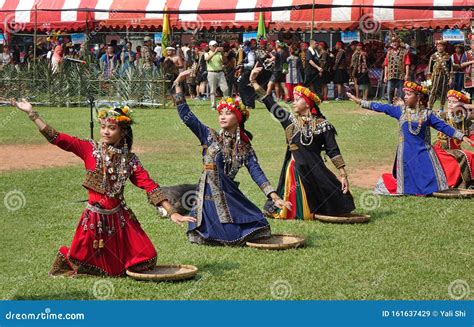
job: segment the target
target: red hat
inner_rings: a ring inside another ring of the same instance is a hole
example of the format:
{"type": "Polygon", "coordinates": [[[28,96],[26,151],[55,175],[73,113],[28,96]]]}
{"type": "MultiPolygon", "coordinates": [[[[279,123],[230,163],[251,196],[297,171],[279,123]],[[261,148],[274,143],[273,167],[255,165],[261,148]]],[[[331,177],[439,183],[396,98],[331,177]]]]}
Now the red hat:
{"type": "MultiPolygon", "coordinates": [[[[240,126],[247,121],[249,117],[250,113],[240,102],[237,97],[235,100],[230,97],[226,98],[222,98],[218,105],[217,110],[219,113],[223,110],[228,110],[232,112],[236,117],[240,126]]],[[[240,139],[247,143],[251,141],[245,133],[243,127],[240,132],[240,139]]]]}
{"type": "Polygon", "coordinates": [[[336,41],[336,46],[339,45],[339,46],[343,47],[344,44],[340,41],[338,41],[337,43],[336,41]]]}
{"type": "Polygon", "coordinates": [[[464,102],[462,103],[469,104],[470,102],[470,98],[468,95],[458,91],[454,90],[449,90],[447,93],[447,98],[455,98],[460,102],[464,102]]]}
{"type": "Polygon", "coordinates": [[[313,115],[317,115],[320,113],[318,105],[322,102],[321,101],[319,97],[309,89],[305,87],[299,85],[294,88],[293,92],[294,96],[297,96],[302,97],[311,109],[310,110],[313,115]]]}
{"type": "Polygon", "coordinates": [[[355,45],[363,47],[365,45],[361,42],[359,42],[355,45]]]}

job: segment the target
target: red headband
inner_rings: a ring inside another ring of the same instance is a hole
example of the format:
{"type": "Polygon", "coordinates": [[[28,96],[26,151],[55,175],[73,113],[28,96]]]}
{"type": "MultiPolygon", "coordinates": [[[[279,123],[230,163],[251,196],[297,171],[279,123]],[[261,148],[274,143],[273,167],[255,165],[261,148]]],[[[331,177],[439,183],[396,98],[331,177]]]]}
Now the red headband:
{"type": "Polygon", "coordinates": [[[294,90],[294,95],[302,97],[310,108],[310,110],[311,114],[316,115],[320,114],[319,113],[318,109],[316,109],[317,107],[315,103],[308,97],[302,93],[295,91],[294,90]]]}

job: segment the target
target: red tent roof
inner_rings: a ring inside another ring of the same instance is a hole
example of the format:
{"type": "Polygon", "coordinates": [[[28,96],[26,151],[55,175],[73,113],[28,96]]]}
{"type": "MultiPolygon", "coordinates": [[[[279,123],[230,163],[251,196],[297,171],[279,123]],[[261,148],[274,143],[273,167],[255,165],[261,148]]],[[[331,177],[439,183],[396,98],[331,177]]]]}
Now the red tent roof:
{"type": "MultiPolygon", "coordinates": [[[[300,5],[311,6],[312,1],[302,0],[142,0],[0,0],[0,16],[5,23],[2,29],[16,32],[26,29],[30,30],[34,28],[35,16],[35,3],[38,9],[37,16],[38,29],[43,30],[59,29],[66,30],[85,30],[86,22],[89,22],[89,31],[103,27],[116,28],[130,27],[135,28],[161,27],[163,17],[162,13],[150,13],[150,11],[162,11],[166,3],[169,10],[182,12],[169,14],[171,26],[179,29],[214,28],[257,28],[259,12],[215,13],[181,13],[186,10],[195,11],[204,10],[268,8],[297,6],[293,8],[281,11],[265,11],[265,20],[268,27],[278,29],[308,29],[311,25],[312,9],[299,10],[300,5]]],[[[383,29],[404,28],[426,28],[465,27],[469,25],[473,15],[468,6],[472,4],[471,0],[419,0],[415,2],[408,0],[318,0],[316,6],[327,5],[327,8],[316,8],[315,13],[315,29],[368,29],[379,27],[383,29]],[[374,8],[370,6],[418,6],[423,10],[392,8],[374,8]],[[434,6],[464,6],[467,10],[438,10],[442,7],[429,8],[434,6]],[[344,5],[355,6],[361,5],[370,7],[330,7],[331,5],[340,6],[344,5]]]]}

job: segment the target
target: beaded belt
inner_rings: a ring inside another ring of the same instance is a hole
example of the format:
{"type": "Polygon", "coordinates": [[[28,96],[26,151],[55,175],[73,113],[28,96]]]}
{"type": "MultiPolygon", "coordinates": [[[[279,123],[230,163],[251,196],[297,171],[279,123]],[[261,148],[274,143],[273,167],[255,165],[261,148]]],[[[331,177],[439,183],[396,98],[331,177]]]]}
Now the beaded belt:
{"type": "Polygon", "coordinates": [[[121,207],[121,205],[120,204],[114,208],[112,209],[103,209],[95,206],[89,203],[88,203],[86,207],[87,210],[100,214],[105,215],[110,215],[115,213],[119,211],[121,207]]]}
{"type": "Polygon", "coordinates": [[[203,167],[204,170],[214,170],[216,167],[216,165],[214,164],[204,164],[203,167]]]}

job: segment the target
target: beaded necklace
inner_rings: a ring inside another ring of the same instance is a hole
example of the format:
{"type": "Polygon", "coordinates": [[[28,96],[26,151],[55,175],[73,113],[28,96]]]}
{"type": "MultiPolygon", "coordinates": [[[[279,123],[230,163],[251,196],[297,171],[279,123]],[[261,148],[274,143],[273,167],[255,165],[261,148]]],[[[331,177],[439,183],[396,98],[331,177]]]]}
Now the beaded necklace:
{"type": "Polygon", "coordinates": [[[124,146],[121,150],[110,145],[106,145],[101,142],[97,144],[97,148],[94,152],[94,156],[96,159],[97,167],[102,170],[102,174],[103,178],[102,183],[102,187],[106,190],[106,194],[110,197],[116,197],[121,194],[122,189],[129,177],[130,173],[127,164],[127,160],[129,152],[127,146],[124,146]]]}
{"type": "Polygon", "coordinates": [[[418,125],[416,129],[417,130],[413,130],[412,121],[412,113],[413,113],[412,109],[411,108],[407,108],[406,110],[407,112],[407,116],[409,132],[413,135],[417,135],[420,133],[424,119],[424,114],[418,109],[415,110],[414,113],[418,115],[418,125]]]}

